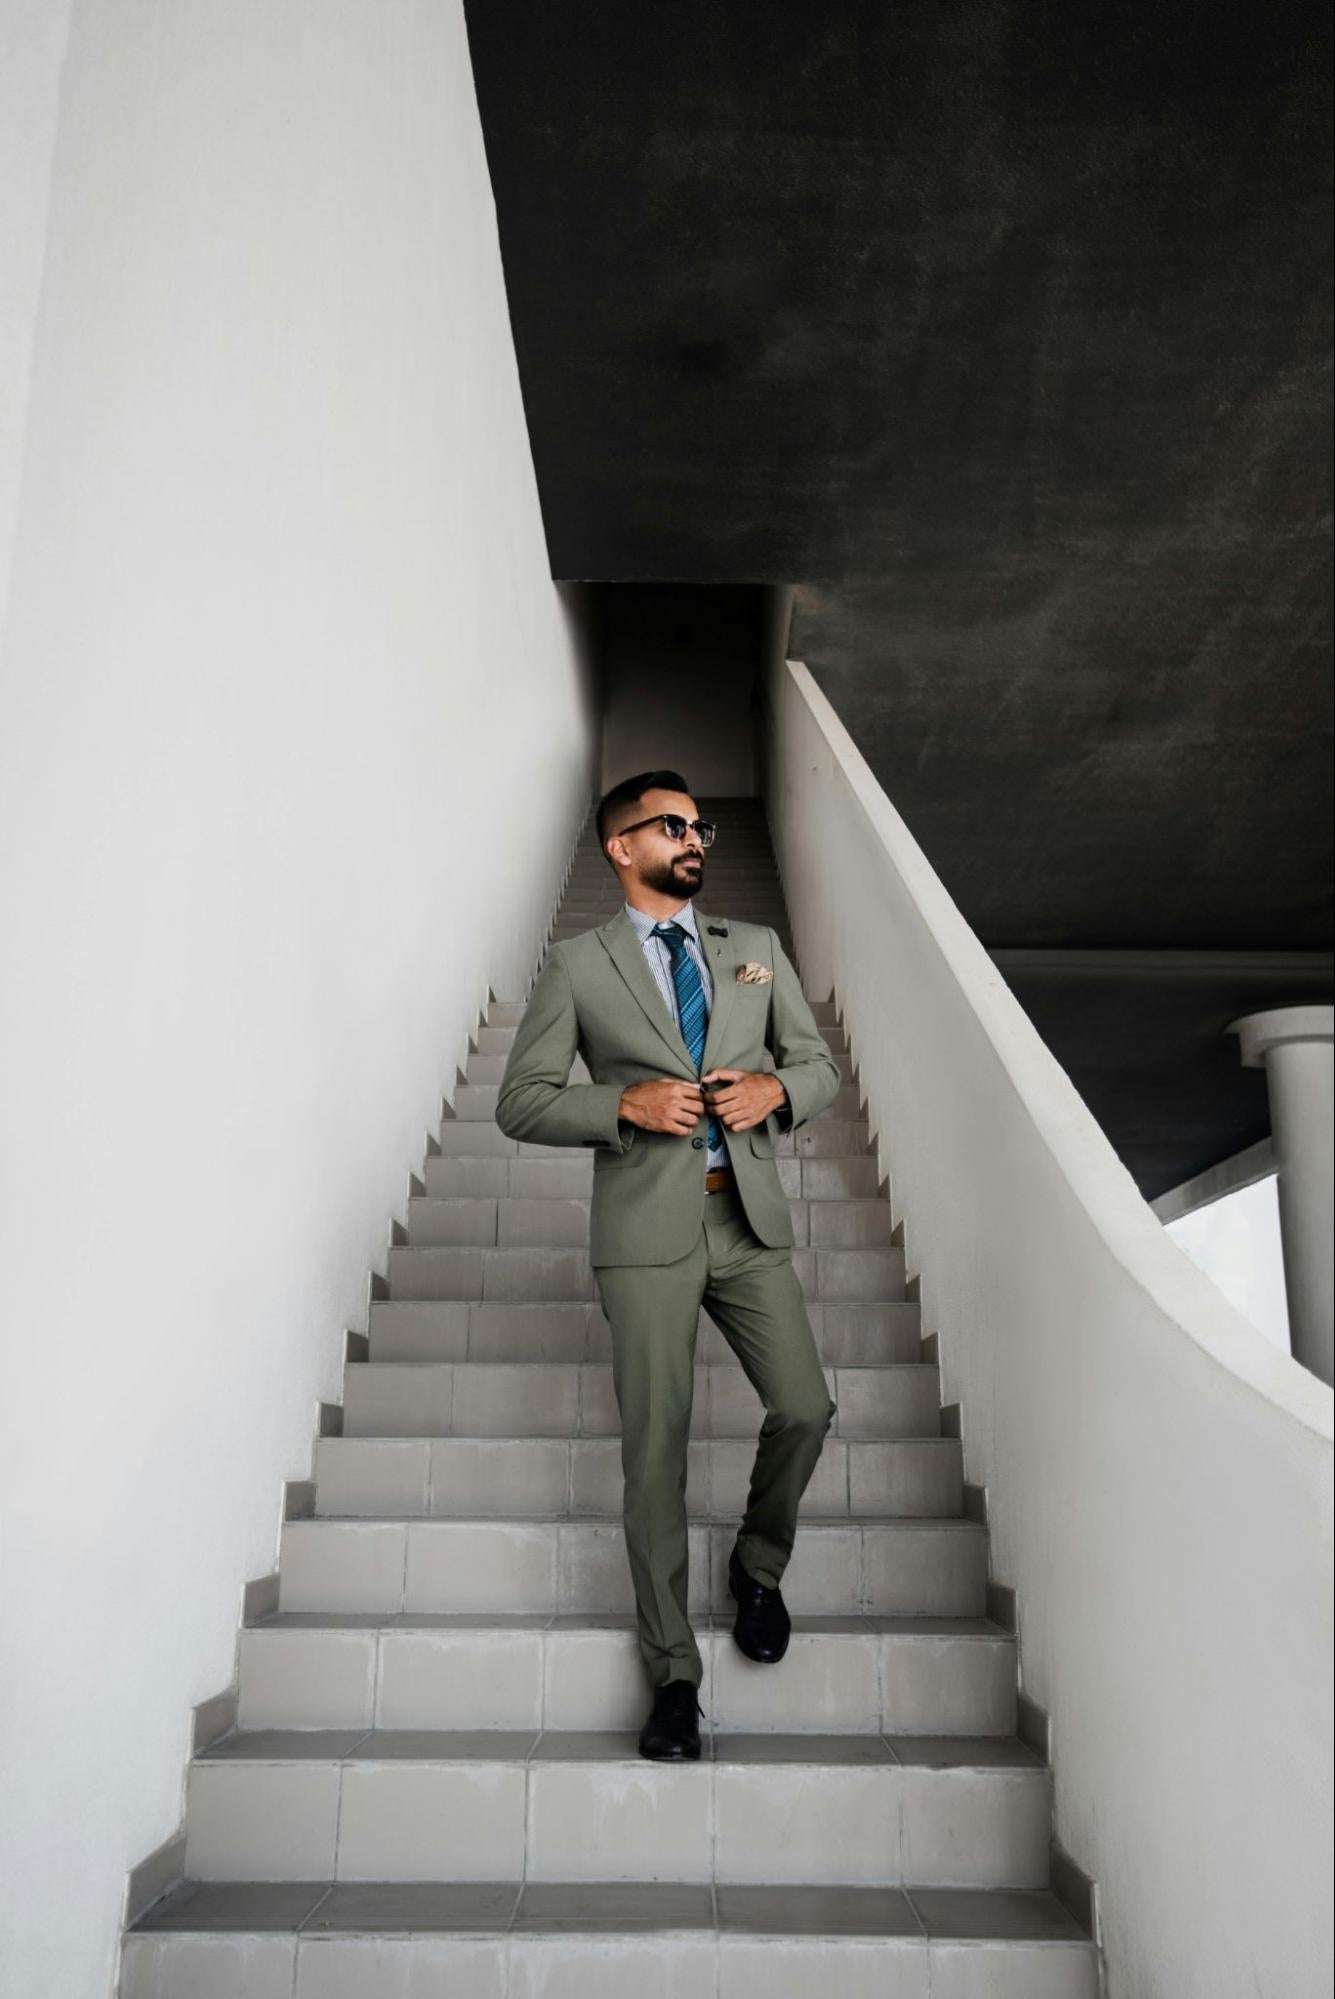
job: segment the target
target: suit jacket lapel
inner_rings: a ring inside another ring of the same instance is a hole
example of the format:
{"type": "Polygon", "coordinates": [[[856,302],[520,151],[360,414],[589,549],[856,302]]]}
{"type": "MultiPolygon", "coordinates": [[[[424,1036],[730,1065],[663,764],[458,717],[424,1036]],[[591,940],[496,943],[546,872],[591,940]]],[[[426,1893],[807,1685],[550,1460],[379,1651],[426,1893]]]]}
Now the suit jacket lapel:
{"type": "MultiPolygon", "coordinates": [[[[640,940],[623,906],[597,933],[653,1027],[685,1073],[693,1078],[696,1072],[685,1043],[645,959],[640,940]]],[[[713,993],[700,1073],[704,1074],[718,1063],[718,1051],[725,1033],[734,998],[735,950],[728,936],[712,936],[707,927],[709,920],[697,905],[695,912],[698,933],[711,973],[713,993]]]]}
{"type": "Polygon", "coordinates": [[[696,1073],[683,1039],[650,970],[637,934],[623,906],[612,919],[599,930],[598,934],[650,1023],[658,1033],[678,1066],[692,1079],[696,1073]]]}
{"type": "Polygon", "coordinates": [[[698,932],[710,970],[713,988],[712,1002],[701,1064],[701,1074],[707,1074],[712,1067],[719,1066],[719,1049],[726,1031],[735,995],[736,951],[729,935],[718,936],[711,933],[709,923],[716,920],[725,931],[730,927],[721,919],[710,919],[696,906],[695,911],[698,932]]]}

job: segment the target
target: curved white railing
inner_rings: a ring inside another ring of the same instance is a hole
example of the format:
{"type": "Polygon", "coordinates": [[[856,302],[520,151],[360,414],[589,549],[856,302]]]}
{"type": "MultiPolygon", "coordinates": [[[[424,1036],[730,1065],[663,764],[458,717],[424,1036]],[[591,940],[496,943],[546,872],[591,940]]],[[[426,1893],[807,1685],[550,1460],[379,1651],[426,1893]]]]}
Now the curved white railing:
{"type": "Polygon", "coordinates": [[[1048,1051],[803,664],[779,666],[768,695],[767,803],[806,989],[822,997],[835,989],[924,1302],[924,1330],[938,1330],[945,1400],[961,1402],[967,1477],[987,1486],[994,1577],[1018,1589],[1023,1686],[1050,1715],[1057,1838],[1099,1885],[1110,1999],[1302,1998],[1329,1990],[1331,1841],[1332,1391],[1264,1340],[1168,1238],[1063,1070],[1048,1051]]]}

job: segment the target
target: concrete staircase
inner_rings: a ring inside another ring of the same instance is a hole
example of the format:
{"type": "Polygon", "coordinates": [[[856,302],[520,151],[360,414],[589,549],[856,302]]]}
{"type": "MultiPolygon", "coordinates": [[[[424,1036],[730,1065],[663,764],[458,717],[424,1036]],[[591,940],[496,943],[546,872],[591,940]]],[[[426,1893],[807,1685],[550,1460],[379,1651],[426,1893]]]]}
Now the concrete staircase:
{"type": "MultiPolygon", "coordinates": [[[[837,1408],[783,1584],[795,1627],[785,1660],[762,1668],[736,1650],[725,1573],[763,1412],[729,1347],[702,1314],[687,1483],[693,1611],[704,1660],[701,1762],[675,1766],[640,1758],[635,1737],[651,1702],[636,1643],[621,1519],[620,1447],[608,1341],[586,1253],[592,1155],[507,1140],[493,1123],[496,1092],[523,1001],[492,1004],[374,1289],[367,1340],[351,1335],[341,1419],[318,1442],[309,1512],[284,1524],[276,1604],[242,1631],[235,1724],[196,1753],[188,1774],[184,1879],[135,1922],[125,1936],[121,1999],[612,1999],[751,1999],[755,1992],[863,1999],[1095,1999],[1096,1948],[1051,1887],[1049,1770],[1018,1733],[1014,1636],[989,1616],[987,1531],[966,1508],[960,1438],[944,1433],[933,1342],[925,1346],[834,1002],[813,1007],[846,1078],[835,1106],[778,1146],[798,1242],[794,1257],[837,1408]]],[[[721,824],[699,900],[707,910],[771,924],[792,955],[774,857],[756,800],[699,801],[721,824]]],[[[553,938],[605,921],[621,900],[590,826],[582,837],[553,938]]]]}

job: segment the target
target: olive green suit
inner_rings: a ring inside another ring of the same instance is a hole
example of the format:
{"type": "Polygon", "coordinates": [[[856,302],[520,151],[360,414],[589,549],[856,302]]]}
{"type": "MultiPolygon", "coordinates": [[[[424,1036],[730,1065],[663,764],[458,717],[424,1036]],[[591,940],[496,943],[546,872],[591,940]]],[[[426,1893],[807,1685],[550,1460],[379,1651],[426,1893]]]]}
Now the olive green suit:
{"type": "Polygon", "coordinates": [[[501,1131],[520,1141],[595,1147],[589,1254],[612,1341],[613,1377],[621,1416],[625,1527],[642,1655],[652,1682],[701,1678],[702,1662],[687,1616],[686,1464],[698,1316],[702,1303],[735,1351],[766,1409],[736,1552],[751,1576],[776,1588],[793,1547],[798,1506],[835,1413],[789,1252],[796,1238],[774,1155],[774,1131],[796,1128],[831,1105],[843,1080],[802,993],[800,981],[771,928],[709,916],[695,905],[696,924],[714,988],[699,1072],[657,986],[624,906],[605,925],[551,946],[505,1066],[495,1116],[501,1131]],[[669,1078],[691,1081],[717,1067],[774,1071],[789,1100],[759,1126],[733,1133],[720,1121],[736,1189],[705,1193],[707,1115],[690,1136],[648,1131],[617,1117],[622,1091],[633,1083],[669,1078]],[[769,968],[770,980],[739,981],[736,972],[748,962],[769,968]],[[567,1081],[578,1052],[593,1081],[567,1081]]]}

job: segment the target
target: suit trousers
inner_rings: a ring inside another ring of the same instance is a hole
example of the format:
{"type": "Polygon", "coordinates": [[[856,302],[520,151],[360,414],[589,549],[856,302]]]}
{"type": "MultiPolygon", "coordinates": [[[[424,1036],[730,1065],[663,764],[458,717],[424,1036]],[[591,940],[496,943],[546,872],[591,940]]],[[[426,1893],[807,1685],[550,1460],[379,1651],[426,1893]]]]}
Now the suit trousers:
{"type": "Polygon", "coordinates": [[[736,1536],[736,1551],[747,1573],[768,1586],[778,1587],[794,1544],[799,1501],[815,1469],[835,1413],[789,1247],[769,1248],[752,1231],[735,1187],[706,1194],[701,1232],[692,1251],[668,1265],[595,1265],[594,1277],[611,1334],[613,1378],[621,1419],[625,1541],[634,1588],[640,1649],[652,1686],[674,1678],[701,1684],[702,1660],[688,1617],[687,1445],[692,1405],[698,1316],[702,1304],[735,1352],[764,1409],[745,1513],[736,1536]]]}

